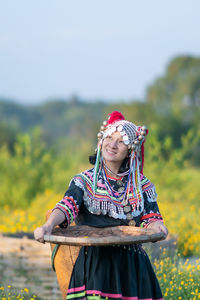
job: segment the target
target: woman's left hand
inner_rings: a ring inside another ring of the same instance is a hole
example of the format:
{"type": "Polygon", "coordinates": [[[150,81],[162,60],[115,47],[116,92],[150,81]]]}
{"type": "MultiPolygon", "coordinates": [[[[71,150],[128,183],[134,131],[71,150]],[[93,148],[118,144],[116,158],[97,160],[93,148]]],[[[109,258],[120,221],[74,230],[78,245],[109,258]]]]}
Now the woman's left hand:
{"type": "Polygon", "coordinates": [[[151,229],[155,231],[156,232],[163,232],[167,237],[168,233],[168,230],[162,222],[158,221],[155,221],[151,223],[146,227],[149,229],[151,229]]]}

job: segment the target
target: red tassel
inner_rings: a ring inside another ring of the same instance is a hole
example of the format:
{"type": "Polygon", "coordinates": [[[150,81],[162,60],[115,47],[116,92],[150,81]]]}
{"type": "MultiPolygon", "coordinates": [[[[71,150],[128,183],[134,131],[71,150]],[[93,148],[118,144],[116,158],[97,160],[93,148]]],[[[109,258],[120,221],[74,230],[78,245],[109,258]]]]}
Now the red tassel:
{"type": "Polygon", "coordinates": [[[141,174],[143,174],[144,160],[144,143],[143,141],[141,148],[141,161],[142,159],[141,164],[141,171],[140,169],[141,174]]]}
{"type": "Polygon", "coordinates": [[[121,112],[117,111],[114,111],[110,114],[108,115],[110,116],[108,120],[108,124],[111,124],[117,121],[124,120],[125,120],[125,119],[121,112]]]}

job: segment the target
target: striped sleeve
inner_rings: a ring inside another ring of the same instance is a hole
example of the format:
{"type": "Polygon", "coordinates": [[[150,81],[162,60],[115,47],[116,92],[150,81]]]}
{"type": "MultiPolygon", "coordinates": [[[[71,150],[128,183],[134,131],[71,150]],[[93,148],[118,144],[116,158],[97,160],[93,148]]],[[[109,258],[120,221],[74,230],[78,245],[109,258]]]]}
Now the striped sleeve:
{"type": "Polygon", "coordinates": [[[159,221],[163,222],[163,219],[160,213],[159,208],[157,202],[157,195],[154,184],[148,179],[144,176],[143,175],[142,182],[142,187],[144,202],[144,209],[140,219],[141,223],[141,227],[142,227],[146,228],[150,223],[160,220],[159,221]]]}
{"type": "Polygon", "coordinates": [[[82,178],[77,176],[72,179],[69,185],[69,187],[64,196],[56,205],[54,209],[60,209],[65,215],[65,221],[61,224],[59,225],[62,227],[66,227],[72,223],[76,218],[78,216],[79,210],[83,200],[84,188],[84,183],[82,178]]]}

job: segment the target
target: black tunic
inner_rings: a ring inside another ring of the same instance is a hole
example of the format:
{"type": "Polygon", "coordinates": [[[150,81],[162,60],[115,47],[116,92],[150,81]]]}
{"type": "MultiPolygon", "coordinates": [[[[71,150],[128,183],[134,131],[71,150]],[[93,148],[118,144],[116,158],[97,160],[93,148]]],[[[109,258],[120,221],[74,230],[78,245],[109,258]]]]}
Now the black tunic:
{"type": "MultiPolygon", "coordinates": [[[[128,300],[149,299],[163,299],[161,291],[156,277],[148,257],[141,245],[129,245],[127,246],[120,246],[82,247],[73,270],[66,299],[124,299],[128,300]]],[[[90,169],[74,177],[71,182],[69,187],[62,200],[55,206],[65,213],[66,219],[61,226],[66,226],[74,221],[78,224],[99,227],[117,226],[122,225],[127,226],[130,220],[127,219],[127,212],[125,212],[124,205],[121,205],[123,195],[120,195],[119,189],[126,185],[127,179],[126,175],[119,184],[117,179],[109,177],[109,182],[105,183],[103,176],[99,174],[96,191],[93,190],[93,175],[94,169],[90,169]],[[109,192],[108,183],[112,190],[109,192]]],[[[136,226],[141,226],[146,227],[150,223],[158,220],[162,221],[156,200],[157,196],[154,186],[145,176],[141,175],[141,185],[143,197],[138,201],[131,191],[128,200],[128,204],[131,208],[131,214],[136,226]]]]}

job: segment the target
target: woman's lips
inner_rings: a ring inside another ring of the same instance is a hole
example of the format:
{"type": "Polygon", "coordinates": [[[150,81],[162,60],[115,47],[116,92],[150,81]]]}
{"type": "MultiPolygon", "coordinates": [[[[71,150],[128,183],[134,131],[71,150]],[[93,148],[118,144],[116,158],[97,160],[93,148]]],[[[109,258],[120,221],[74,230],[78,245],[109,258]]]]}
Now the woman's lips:
{"type": "Polygon", "coordinates": [[[113,155],[117,154],[116,153],[116,152],[108,149],[106,150],[108,154],[113,155]]]}

